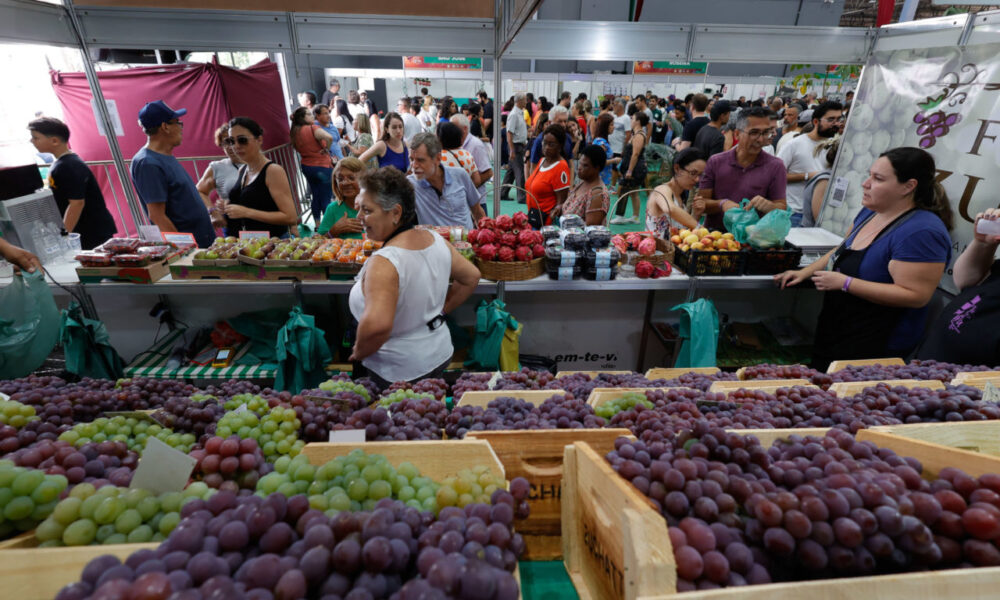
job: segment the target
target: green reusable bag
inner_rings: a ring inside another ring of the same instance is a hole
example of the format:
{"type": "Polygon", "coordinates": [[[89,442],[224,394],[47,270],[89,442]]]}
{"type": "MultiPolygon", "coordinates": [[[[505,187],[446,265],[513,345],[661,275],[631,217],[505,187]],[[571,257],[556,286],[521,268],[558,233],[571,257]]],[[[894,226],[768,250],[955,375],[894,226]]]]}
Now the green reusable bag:
{"type": "Polygon", "coordinates": [[[34,273],[23,271],[20,276],[15,276],[12,283],[0,289],[0,374],[0,379],[12,379],[26,376],[41,366],[57,343],[59,336],[60,316],[51,291],[44,278],[44,271],[38,270],[34,273]]]}
{"type": "Polygon", "coordinates": [[[682,340],[681,348],[674,366],[686,368],[716,366],[716,355],[719,336],[719,317],[716,309],[711,301],[703,298],[693,302],[675,306],[670,310],[680,310],[679,336],[682,340]]]}
{"type": "Polygon", "coordinates": [[[97,379],[118,379],[123,377],[125,364],[122,358],[111,345],[106,327],[101,321],[87,318],[83,315],[81,307],[75,302],[71,302],[69,308],[62,311],[59,340],[63,347],[66,361],[66,370],[81,377],[89,377],[97,379]]]}
{"type": "Polygon", "coordinates": [[[783,247],[785,240],[791,229],[791,214],[789,210],[779,209],[768,213],[755,224],[747,227],[746,232],[749,244],[753,247],[759,249],[779,248],[783,247]]]}
{"type": "Polygon", "coordinates": [[[501,352],[507,329],[519,330],[520,325],[505,309],[505,305],[501,300],[484,301],[478,305],[475,335],[465,366],[485,370],[494,371],[499,369],[501,352]]]}
{"type": "Polygon", "coordinates": [[[749,201],[745,197],[741,202],[739,207],[730,209],[724,213],[724,225],[727,231],[733,234],[735,239],[741,243],[747,243],[747,233],[745,230],[747,226],[757,223],[760,219],[756,210],[746,210],[745,208],[749,201]]]}
{"type": "Polygon", "coordinates": [[[289,314],[282,308],[274,308],[241,314],[226,321],[236,331],[250,339],[250,349],[234,364],[250,364],[275,365],[277,361],[275,341],[279,331],[286,323],[289,314]]]}
{"type": "Polygon", "coordinates": [[[328,379],[324,368],[332,359],[331,351],[324,338],[324,332],[315,326],[315,317],[303,313],[301,307],[295,306],[289,314],[289,318],[277,335],[276,349],[278,368],[275,380],[275,390],[297,393],[304,389],[314,388],[328,379]]]}

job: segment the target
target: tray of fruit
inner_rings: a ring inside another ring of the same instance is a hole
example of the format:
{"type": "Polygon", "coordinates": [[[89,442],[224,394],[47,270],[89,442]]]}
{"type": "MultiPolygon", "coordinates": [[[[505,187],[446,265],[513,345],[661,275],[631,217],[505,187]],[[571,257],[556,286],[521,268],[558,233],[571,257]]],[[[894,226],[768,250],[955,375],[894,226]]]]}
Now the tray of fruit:
{"type": "Polygon", "coordinates": [[[802,249],[786,241],[782,247],[759,249],[750,247],[747,252],[747,260],[745,274],[750,275],[773,275],[792,269],[797,269],[801,261],[803,253],[802,249]]]}
{"type": "Polygon", "coordinates": [[[289,267],[308,267],[313,266],[310,259],[318,248],[323,244],[323,238],[319,237],[311,238],[294,238],[278,241],[267,255],[265,261],[266,266],[289,267]]]}
{"type": "Polygon", "coordinates": [[[642,259],[650,262],[655,268],[673,260],[676,244],[658,237],[652,232],[646,232],[630,232],[624,235],[614,235],[611,239],[611,244],[620,251],[623,256],[630,252],[637,252],[642,259]]]}
{"type": "Polygon", "coordinates": [[[239,262],[243,264],[248,264],[256,266],[263,266],[268,255],[276,247],[277,238],[261,238],[257,239],[249,240],[241,244],[236,257],[239,262]]]}
{"type": "Polygon", "coordinates": [[[733,234],[701,228],[693,230],[681,230],[670,238],[677,248],[673,261],[679,270],[690,276],[705,275],[737,276],[744,275],[747,257],[742,245],[734,238],[733,234]]]}
{"type": "Polygon", "coordinates": [[[240,247],[240,243],[236,237],[219,237],[214,240],[212,245],[208,249],[200,250],[192,257],[192,264],[195,266],[208,266],[229,267],[239,264],[237,257],[240,247]]]}
{"type": "Polygon", "coordinates": [[[543,237],[541,232],[532,230],[528,222],[528,216],[521,211],[512,216],[502,215],[494,219],[484,217],[477,223],[478,227],[468,233],[468,240],[476,257],[475,262],[480,270],[483,278],[498,281],[514,281],[531,279],[545,274],[543,237]]]}

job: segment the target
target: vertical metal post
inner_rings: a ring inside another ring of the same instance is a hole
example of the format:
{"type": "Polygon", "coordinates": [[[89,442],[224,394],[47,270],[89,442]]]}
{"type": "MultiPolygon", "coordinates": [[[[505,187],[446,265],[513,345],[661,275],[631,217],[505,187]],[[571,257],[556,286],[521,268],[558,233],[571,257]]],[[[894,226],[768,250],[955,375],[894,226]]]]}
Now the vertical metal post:
{"type": "Polygon", "coordinates": [[[72,0],[65,0],[65,7],[70,19],[74,33],[77,38],[82,55],[85,72],[100,118],[104,125],[105,135],[108,144],[127,200],[130,212],[136,225],[148,224],[148,220],[144,210],[140,207],[138,199],[131,185],[130,172],[125,162],[116,136],[114,124],[110,116],[100,84],[81,25],[72,0]]]}
{"type": "MultiPolygon", "coordinates": [[[[499,216],[501,209],[501,187],[503,179],[501,172],[501,152],[502,148],[501,131],[501,113],[503,100],[502,91],[502,77],[501,64],[503,37],[506,27],[503,8],[504,0],[494,0],[494,65],[494,73],[493,146],[494,150],[493,179],[493,217],[499,216]]],[[[503,302],[505,293],[505,285],[502,281],[497,283],[497,297],[503,302]]]]}

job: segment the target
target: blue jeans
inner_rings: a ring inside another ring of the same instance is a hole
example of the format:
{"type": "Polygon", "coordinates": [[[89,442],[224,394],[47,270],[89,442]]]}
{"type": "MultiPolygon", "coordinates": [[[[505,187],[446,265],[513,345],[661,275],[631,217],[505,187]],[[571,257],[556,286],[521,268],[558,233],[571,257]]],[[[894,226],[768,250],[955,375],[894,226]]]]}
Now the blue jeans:
{"type": "Polygon", "coordinates": [[[803,218],[803,214],[799,212],[790,214],[791,227],[799,227],[801,224],[803,218]]]}
{"type": "Polygon", "coordinates": [[[312,198],[311,205],[311,209],[314,221],[318,225],[322,219],[324,212],[332,200],[333,191],[332,190],[332,167],[320,167],[301,165],[302,171],[310,188],[312,198]]]}

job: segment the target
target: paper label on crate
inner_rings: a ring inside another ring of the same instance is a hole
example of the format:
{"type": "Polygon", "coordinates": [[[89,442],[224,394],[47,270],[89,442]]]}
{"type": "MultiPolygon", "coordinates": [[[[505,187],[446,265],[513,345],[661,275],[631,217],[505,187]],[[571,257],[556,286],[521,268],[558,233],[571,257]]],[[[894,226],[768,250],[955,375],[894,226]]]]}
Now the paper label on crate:
{"type": "Polygon", "coordinates": [[[152,415],[152,412],[136,411],[114,411],[102,413],[107,417],[112,418],[118,416],[126,418],[132,418],[138,420],[152,422],[156,422],[152,415]]]}
{"type": "Polygon", "coordinates": [[[611,278],[611,269],[606,267],[602,268],[597,268],[595,271],[595,281],[609,281],[611,278]]]}
{"type": "Polygon", "coordinates": [[[575,252],[567,251],[561,251],[560,267],[570,267],[575,266],[577,255],[575,252]]]}
{"type": "Polygon", "coordinates": [[[498,370],[492,377],[488,383],[488,389],[493,390],[496,384],[502,377],[502,373],[498,370]]]}
{"type": "Polygon", "coordinates": [[[246,404],[242,404],[232,411],[235,414],[243,414],[249,411],[246,404]]]}
{"type": "Polygon", "coordinates": [[[311,395],[307,394],[303,394],[302,396],[304,399],[319,403],[329,402],[336,403],[345,404],[345,405],[350,403],[350,399],[339,398],[324,396],[311,395]]]}
{"type": "Polygon", "coordinates": [[[574,267],[560,267],[558,270],[558,280],[572,280],[574,276],[574,267]]]}
{"type": "Polygon", "coordinates": [[[266,231],[239,231],[239,240],[242,241],[246,240],[265,239],[270,239],[270,232],[266,231]]]}
{"type": "Polygon", "coordinates": [[[180,492],[185,488],[197,461],[192,457],[169,446],[155,437],[149,437],[138,466],[134,473],[130,486],[131,489],[145,489],[157,495],[169,492],[180,492]]]}
{"type": "Polygon", "coordinates": [[[991,382],[987,382],[984,387],[984,390],[981,398],[983,402],[1000,403],[1000,388],[999,388],[991,382]]]}
{"type": "Polygon", "coordinates": [[[597,268],[606,268],[611,266],[611,254],[610,250],[595,251],[594,266],[597,268]]]}
{"type": "Polygon", "coordinates": [[[833,187],[828,204],[831,208],[836,208],[842,205],[847,195],[849,184],[848,180],[844,177],[837,177],[834,182],[833,187]]]}
{"type": "Polygon", "coordinates": [[[186,248],[197,247],[197,243],[193,234],[181,232],[162,232],[162,240],[172,243],[179,248],[186,248]]]}
{"type": "Polygon", "coordinates": [[[141,239],[145,241],[158,242],[163,240],[162,233],[157,225],[139,225],[139,234],[141,239]]]}
{"type": "Polygon", "coordinates": [[[328,441],[332,443],[365,443],[366,439],[366,431],[363,429],[352,429],[350,430],[334,430],[329,432],[328,441]]]}

